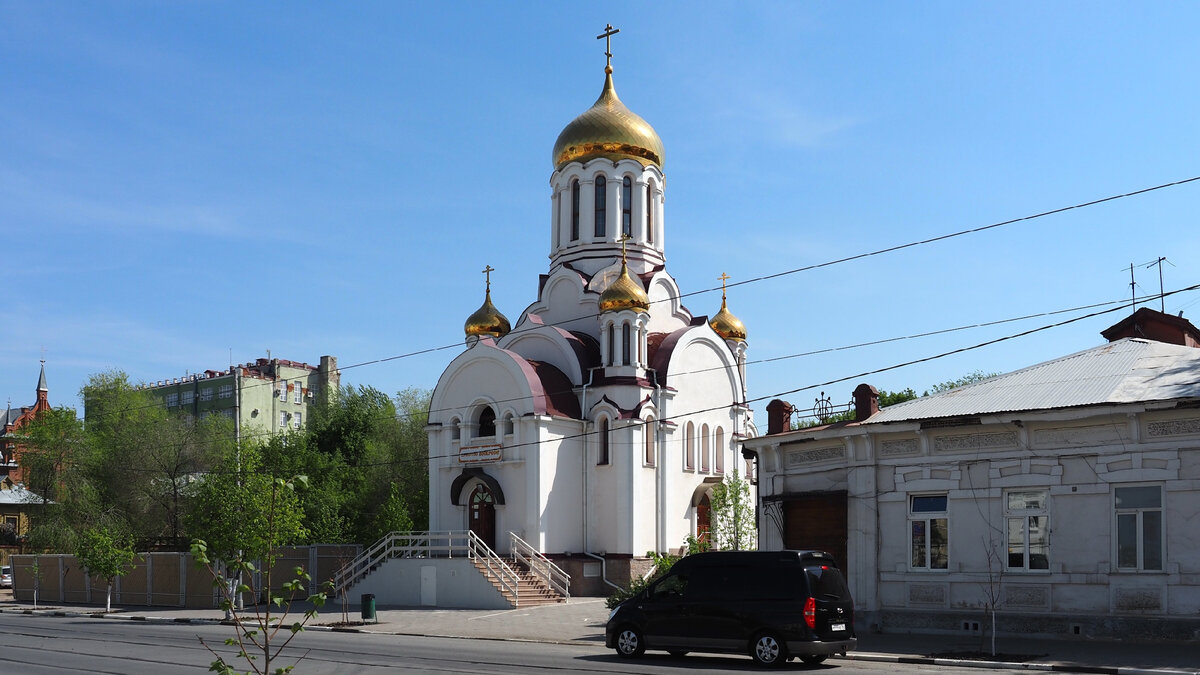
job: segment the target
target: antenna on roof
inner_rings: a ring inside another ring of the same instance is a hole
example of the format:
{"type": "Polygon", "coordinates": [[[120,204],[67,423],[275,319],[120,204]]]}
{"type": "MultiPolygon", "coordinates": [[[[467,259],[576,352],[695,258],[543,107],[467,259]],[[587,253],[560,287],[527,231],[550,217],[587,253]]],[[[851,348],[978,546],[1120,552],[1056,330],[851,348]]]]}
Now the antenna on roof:
{"type": "Polygon", "coordinates": [[[1131,297],[1132,309],[1136,311],[1136,284],[1134,276],[1134,265],[1132,262],[1129,267],[1130,271],[1130,276],[1131,280],[1130,284],[1131,290],[1131,297]]]}
{"type": "Polygon", "coordinates": [[[1160,296],[1161,310],[1165,315],[1165,299],[1162,269],[1162,263],[1165,262],[1174,266],[1167,258],[1159,256],[1155,261],[1144,264],[1145,268],[1149,268],[1157,265],[1158,267],[1160,282],[1160,296]]]}

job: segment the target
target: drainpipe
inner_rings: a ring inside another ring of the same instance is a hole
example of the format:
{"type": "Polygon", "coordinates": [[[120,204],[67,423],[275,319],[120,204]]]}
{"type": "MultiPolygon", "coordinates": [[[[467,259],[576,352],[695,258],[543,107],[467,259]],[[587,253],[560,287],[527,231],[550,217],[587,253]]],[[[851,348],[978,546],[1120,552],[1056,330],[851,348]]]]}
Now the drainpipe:
{"type": "Polygon", "coordinates": [[[600,561],[602,568],[602,579],[606,584],[619,591],[624,591],[627,590],[612,582],[607,578],[606,565],[606,559],[603,557],[584,550],[584,555],[600,561]]]}

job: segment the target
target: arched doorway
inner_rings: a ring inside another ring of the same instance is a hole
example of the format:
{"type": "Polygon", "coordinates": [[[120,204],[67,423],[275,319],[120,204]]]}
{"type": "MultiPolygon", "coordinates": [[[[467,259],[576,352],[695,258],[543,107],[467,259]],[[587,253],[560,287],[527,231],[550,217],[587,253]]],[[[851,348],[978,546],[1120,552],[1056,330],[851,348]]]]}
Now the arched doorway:
{"type": "Polygon", "coordinates": [[[469,498],[469,529],[492,549],[496,549],[495,535],[496,523],[495,498],[486,485],[481,483],[476,485],[469,498]]]}
{"type": "Polygon", "coordinates": [[[706,543],[711,543],[711,506],[710,499],[708,494],[704,494],[696,506],[696,521],[697,525],[696,538],[700,541],[706,543]]]}

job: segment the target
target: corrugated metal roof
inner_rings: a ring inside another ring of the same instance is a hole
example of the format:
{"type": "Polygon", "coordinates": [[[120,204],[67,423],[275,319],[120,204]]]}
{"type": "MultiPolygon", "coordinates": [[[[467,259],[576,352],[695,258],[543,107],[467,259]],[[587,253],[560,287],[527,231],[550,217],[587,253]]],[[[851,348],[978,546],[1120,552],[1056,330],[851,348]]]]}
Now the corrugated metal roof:
{"type": "Polygon", "coordinates": [[[18,483],[9,489],[0,489],[0,504],[8,505],[19,504],[43,504],[43,499],[39,496],[18,483]]]}
{"type": "Polygon", "coordinates": [[[887,407],[862,423],[871,424],[1034,410],[1043,410],[1102,404],[1159,401],[1200,396],[1200,349],[1135,338],[1127,338],[951,390],[887,407]]]}

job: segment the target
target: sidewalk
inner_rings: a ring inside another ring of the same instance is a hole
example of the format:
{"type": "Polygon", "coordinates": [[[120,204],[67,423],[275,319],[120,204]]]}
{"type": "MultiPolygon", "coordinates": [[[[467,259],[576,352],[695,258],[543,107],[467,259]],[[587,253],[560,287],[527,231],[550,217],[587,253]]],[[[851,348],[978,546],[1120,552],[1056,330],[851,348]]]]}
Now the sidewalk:
{"type": "MultiPolygon", "coordinates": [[[[311,630],[345,630],[370,633],[545,642],[589,645],[602,648],[608,611],[602,598],[573,598],[564,604],[506,610],[465,610],[417,608],[382,608],[377,611],[378,622],[365,625],[337,626],[343,617],[340,602],[327,603],[311,630]]],[[[1035,671],[1107,673],[1118,675],[1200,674],[1200,643],[1129,644],[1086,640],[1044,640],[1017,638],[998,638],[997,653],[1023,656],[1022,660],[1010,666],[1035,671]]],[[[879,634],[859,634],[858,650],[849,654],[847,659],[995,668],[995,662],[964,660],[962,655],[981,650],[980,637],[879,634]]],[[[53,616],[99,615],[103,618],[178,623],[220,623],[223,611],[170,608],[121,607],[108,614],[92,606],[43,606],[36,610],[25,604],[0,602],[0,613],[24,613],[53,616]]],[[[349,622],[361,621],[357,605],[348,606],[349,622]]]]}

